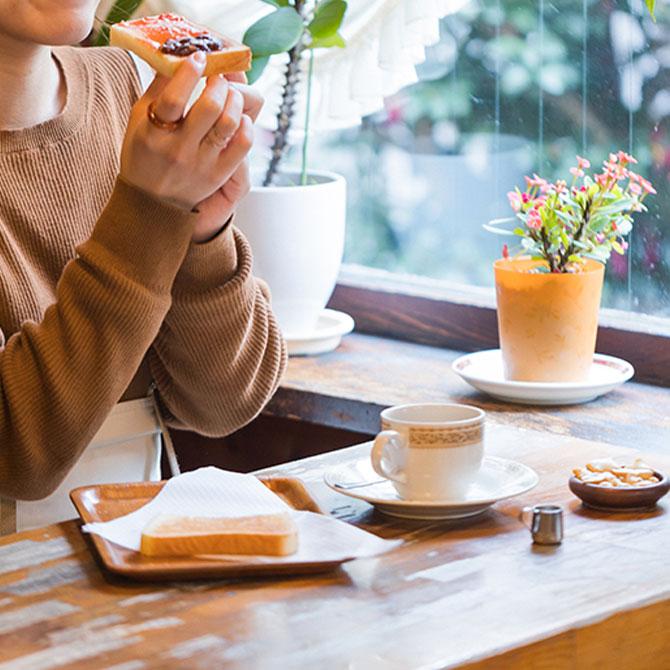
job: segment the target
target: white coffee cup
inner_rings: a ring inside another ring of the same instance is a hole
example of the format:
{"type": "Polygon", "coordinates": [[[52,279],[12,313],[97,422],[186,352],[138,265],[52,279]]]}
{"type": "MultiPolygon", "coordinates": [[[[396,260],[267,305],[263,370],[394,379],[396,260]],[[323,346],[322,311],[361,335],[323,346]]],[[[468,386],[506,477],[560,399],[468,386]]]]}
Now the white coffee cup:
{"type": "Polygon", "coordinates": [[[470,405],[434,403],[430,404],[409,404],[392,407],[381,411],[382,431],[376,436],[371,454],[372,465],[376,473],[391,481],[401,498],[409,500],[437,501],[442,500],[457,500],[462,497],[480,469],[484,448],[484,426],[485,412],[470,405]]]}

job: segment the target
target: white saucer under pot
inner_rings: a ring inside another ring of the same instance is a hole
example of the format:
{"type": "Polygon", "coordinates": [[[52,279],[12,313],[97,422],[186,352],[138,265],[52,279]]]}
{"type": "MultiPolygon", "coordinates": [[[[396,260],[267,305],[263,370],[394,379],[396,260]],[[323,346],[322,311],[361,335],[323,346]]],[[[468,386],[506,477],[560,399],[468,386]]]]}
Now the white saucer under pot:
{"type": "Polygon", "coordinates": [[[452,370],[476,389],[497,399],[507,402],[532,405],[567,405],[589,402],[611,391],[631,378],[635,372],[631,364],[621,359],[601,354],[595,354],[588,378],[580,382],[559,382],[555,383],[516,381],[506,380],[504,376],[502,354],[500,349],[477,352],[461,356],[452,363],[452,370]]]}
{"type": "Polygon", "coordinates": [[[487,510],[498,501],[520,495],[535,487],[539,480],[537,473],[526,465],[511,460],[489,456],[485,456],[480,471],[467,490],[463,497],[455,500],[433,501],[402,500],[390,481],[380,478],[373,470],[368,458],[363,458],[335,468],[325,474],[324,481],[333,490],[344,495],[364,501],[372,505],[382,513],[401,518],[427,520],[454,520],[477,516],[487,510]]]}
{"type": "Polygon", "coordinates": [[[330,309],[324,309],[320,314],[314,329],[306,333],[295,333],[285,332],[284,336],[290,356],[309,355],[316,355],[332,351],[338,347],[343,336],[351,332],[354,328],[354,319],[346,313],[330,309]]]}

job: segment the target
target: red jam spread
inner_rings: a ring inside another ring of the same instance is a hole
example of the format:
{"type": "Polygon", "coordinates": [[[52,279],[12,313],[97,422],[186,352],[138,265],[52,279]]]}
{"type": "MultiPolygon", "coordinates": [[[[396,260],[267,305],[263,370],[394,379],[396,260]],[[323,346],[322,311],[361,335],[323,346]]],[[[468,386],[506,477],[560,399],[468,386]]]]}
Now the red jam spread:
{"type": "Polygon", "coordinates": [[[224,46],[220,40],[214,37],[181,16],[171,13],[164,13],[159,15],[141,18],[123,23],[137,30],[148,40],[152,41],[163,53],[181,56],[185,56],[198,50],[209,52],[221,50],[224,46]]]}

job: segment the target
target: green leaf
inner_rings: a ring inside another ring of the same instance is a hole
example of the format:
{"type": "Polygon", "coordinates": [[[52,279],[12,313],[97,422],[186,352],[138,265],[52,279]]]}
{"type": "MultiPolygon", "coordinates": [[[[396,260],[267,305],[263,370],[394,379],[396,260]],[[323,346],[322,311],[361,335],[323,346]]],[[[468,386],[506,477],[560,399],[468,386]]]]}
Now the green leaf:
{"type": "Polygon", "coordinates": [[[261,0],[261,1],[274,6],[277,7],[284,7],[289,5],[289,0],[261,0]]]}
{"type": "Polygon", "coordinates": [[[314,38],[309,46],[310,49],[319,48],[328,48],[335,47],[344,48],[346,45],[345,41],[339,33],[335,33],[334,35],[328,37],[320,38],[314,38]]]}
{"type": "Polygon", "coordinates": [[[106,46],[109,42],[109,32],[110,26],[121,21],[126,20],[131,18],[133,14],[139,7],[144,0],[117,0],[108,13],[95,41],[95,46],[106,46]]]}
{"type": "Polygon", "coordinates": [[[555,212],[556,216],[565,222],[571,224],[572,222],[572,218],[568,213],[563,210],[557,209],[555,212]]]}
{"type": "Polygon", "coordinates": [[[560,233],[561,241],[565,250],[566,249],[570,246],[570,241],[567,235],[564,231],[561,230],[560,233]]]}
{"type": "Polygon", "coordinates": [[[514,235],[513,231],[498,226],[501,224],[514,223],[517,219],[514,217],[507,217],[503,218],[495,219],[485,224],[482,224],[482,227],[489,232],[500,235],[514,235]]]}
{"type": "Polygon", "coordinates": [[[258,80],[262,74],[265,68],[269,61],[270,57],[268,56],[261,57],[253,57],[250,70],[246,73],[247,75],[248,83],[252,84],[258,80]]]}
{"type": "Polygon", "coordinates": [[[251,48],[254,58],[258,58],[280,53],[287,51],[297,44],[303,33],[303,21],[299,14],[291,7],[284,7],[262,18],[251,26],[244,34],[243,43],[251,48]]]}
{"type": "Polygon", "coordinates": [[[307,26],[310,33],[314,39],[321,39],[334,36],[340,28],[348,3],[344,0],[323,0],[317,6],[312,20],[307,26]]]}
{"type": "Polygon", "coordinates": [[[649,11],[653,21],[656,22],[655,13],[655,0],[645,0],[646,5],[649,11]]]}

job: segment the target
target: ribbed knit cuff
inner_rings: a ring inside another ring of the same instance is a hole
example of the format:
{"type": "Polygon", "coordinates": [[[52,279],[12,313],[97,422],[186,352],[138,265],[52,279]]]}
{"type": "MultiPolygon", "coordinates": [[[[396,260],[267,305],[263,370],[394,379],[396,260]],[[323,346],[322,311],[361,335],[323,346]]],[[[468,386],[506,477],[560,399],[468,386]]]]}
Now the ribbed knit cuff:
{"type": "Polygon", "coordinates": [[[174,284],[175,294],[198,292],[204,292],[221,286],[230,280],[237,272],[238,257],[232,225],[227,225],[224,229],[212,239],[204,243],[191,243],[183,263],[178,273],[174,284]]]}
{"type": "Polygon", "coordinates": [[[169,291],[186,254],[191,238],[196,214],[166,203],[131,185],[119,177],[116,181],[113,192],[90,237],[78,250],[83,257],[88,244],[101,247],[112,256],[115,267],[133,280],[152,290],[169,291]]]}

